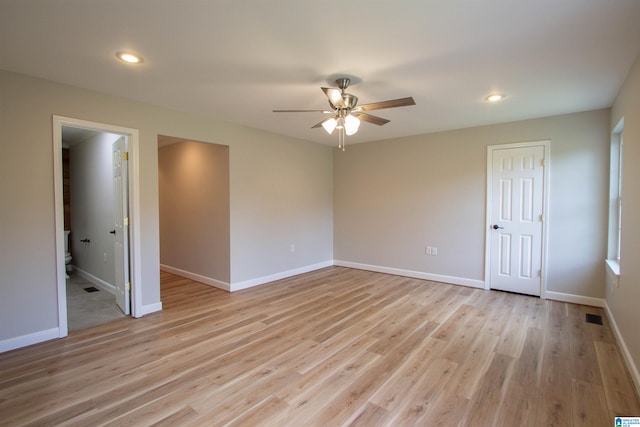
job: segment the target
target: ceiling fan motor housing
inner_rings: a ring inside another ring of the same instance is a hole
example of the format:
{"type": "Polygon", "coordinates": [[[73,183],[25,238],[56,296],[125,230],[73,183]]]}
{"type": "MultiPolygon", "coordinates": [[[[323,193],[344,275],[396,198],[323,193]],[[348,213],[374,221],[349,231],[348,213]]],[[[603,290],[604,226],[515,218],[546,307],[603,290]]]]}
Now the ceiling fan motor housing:
{"type": "Polygon", "coordinates": [[[357,97],[351,94],[344,93],[342,96],[344,101],[345,107],[346,108],[350,110],[354,108],[357,105],[358,99],[357,97]]]}
{"type": "Polygon", "coordinates": [[[350,83],[350,79],[345,77],[346,78],[340,78],[336,80],[335,79],[336,86],[340,89],[344,91],[349,85],[350,83]]]}

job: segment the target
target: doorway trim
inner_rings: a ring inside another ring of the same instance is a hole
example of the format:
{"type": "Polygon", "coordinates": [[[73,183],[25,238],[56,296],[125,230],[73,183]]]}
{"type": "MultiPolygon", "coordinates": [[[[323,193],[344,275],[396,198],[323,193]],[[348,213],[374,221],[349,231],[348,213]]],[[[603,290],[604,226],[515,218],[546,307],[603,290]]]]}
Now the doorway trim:
{"type": "Polygon", "coordinates": [[[53,154],[54,186],[55,226],[56,256],[56,274],[58,305],[58,337],[68,336],[66,287],[64,255],[64,217],[62,155],[62,128],[65,126],[81,128],[122,135],[128,138],[129,161],[128,165],[129,181],[128,185],[129,193],[129,214],[130,222],[129,229],[130,251],[129,261],[131,288],[131,317],[142,317],[141,272],[141,262],[140,211],[139,151],[139,131],[136,129],[53,115],[53,154]]]}
{"type": "Polygon", "coordinates": [[[540,299],[546,299],[546,285],[548,237],[549,209],[549,187],[550,165],[550,140],[535,141],[493,145],[487,146],[487,164],[486,191],[485,238],[485,268],[484,281],[486,290],[490,290],[491,264],[490,250],[491,248],[491,235],[490,231],[491,221],[491,204],[493,199],[492,190],[493,162],[492,163],[493,153],[496,150],[514,148],[537,147],[543,146],[544,150],[544,157],[542,211],[543,218],[542,223],[541,261],[540,286],[540,299]]]}

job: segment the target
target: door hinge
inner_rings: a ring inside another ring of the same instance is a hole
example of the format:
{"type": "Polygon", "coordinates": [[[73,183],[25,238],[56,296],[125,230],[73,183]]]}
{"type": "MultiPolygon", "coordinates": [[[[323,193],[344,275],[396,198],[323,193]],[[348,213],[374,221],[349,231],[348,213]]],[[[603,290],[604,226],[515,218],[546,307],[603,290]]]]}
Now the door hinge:
{"type": "Polygon", "coordinates": [[[540,221],[543,222],[544,220],[544,214],[541,214],[540,217],[540,221]]]}
{"type": "Polygon", "coordinates": [[[547,159],[543,158],[541,160],[541,165],[544,166],[546,165],[546,160],[547,159]]]}
{"type": "Polygon", "coordinates": [[[132,290],[131,289],[131,285],[130,282],[127,282],[125,286],[125,290],[128,291],[132,290]]]}
{"type": "Polygon", "coordinates": [[[542,277],[541,274],[541,270],[538,270],[537,275],[537,277],[541,278],[542,277]]]}
{"type": "Polygon", "coordinates": [[[127,161],[128,161],[129,157],[128,154],[128,152],[124,151],[126,152],[122,152],[122,160],[127,161]]]}
{"type": "Polygon", "coordinates": [[[130,218],[126,217],[123,220],[123,225],[125,226],[129,226],[129,219],[130,218]]]}

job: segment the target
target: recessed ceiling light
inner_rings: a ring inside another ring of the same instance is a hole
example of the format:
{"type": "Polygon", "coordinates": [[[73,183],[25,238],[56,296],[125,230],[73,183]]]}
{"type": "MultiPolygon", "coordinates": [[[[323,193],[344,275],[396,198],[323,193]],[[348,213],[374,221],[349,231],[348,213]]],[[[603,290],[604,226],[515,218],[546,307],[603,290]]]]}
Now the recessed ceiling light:
{"type": "Polygon", "coordinates": [[[505,95],[501,94],[492,94],[485,97],[485,101],[493,103],[498,102],[504,99],[505,97],[505,95]]]}
{"type": "Polygon", "coordinates": [[[121,51],[116,53],[116,57],[125,62],[133,64],[139,63],[143,62],[143,58],[133,53],[125,51],[121,51]]]}

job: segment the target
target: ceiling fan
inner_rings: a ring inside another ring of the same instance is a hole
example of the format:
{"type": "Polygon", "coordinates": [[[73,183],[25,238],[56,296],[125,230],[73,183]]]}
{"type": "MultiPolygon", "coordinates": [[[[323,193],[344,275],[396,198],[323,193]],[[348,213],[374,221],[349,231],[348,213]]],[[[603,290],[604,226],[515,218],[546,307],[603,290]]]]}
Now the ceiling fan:
{"type": "Polygon", "coordinates": [[[337,128],[339,140],[338,147],[345,151],[345,135],[352,135],[356,133],[360,125],[360,121],[364,121],[370,123],[381,126],[389,122],[389,120],[369,114],[368,111],[406,106],[415,105],[415,101],[410,97],[384,101],[360,105],[357,105],[358,98],[351,94],[345,92],[351,82],[350,78],[340,78],[335,81],[337,88],[331,88],[321,87],[328,99],[331,110],[273,110],[273,112],[321,112],[332,116],[311,127],[316,128],[323,127],[330,135],[337,128]]]}

